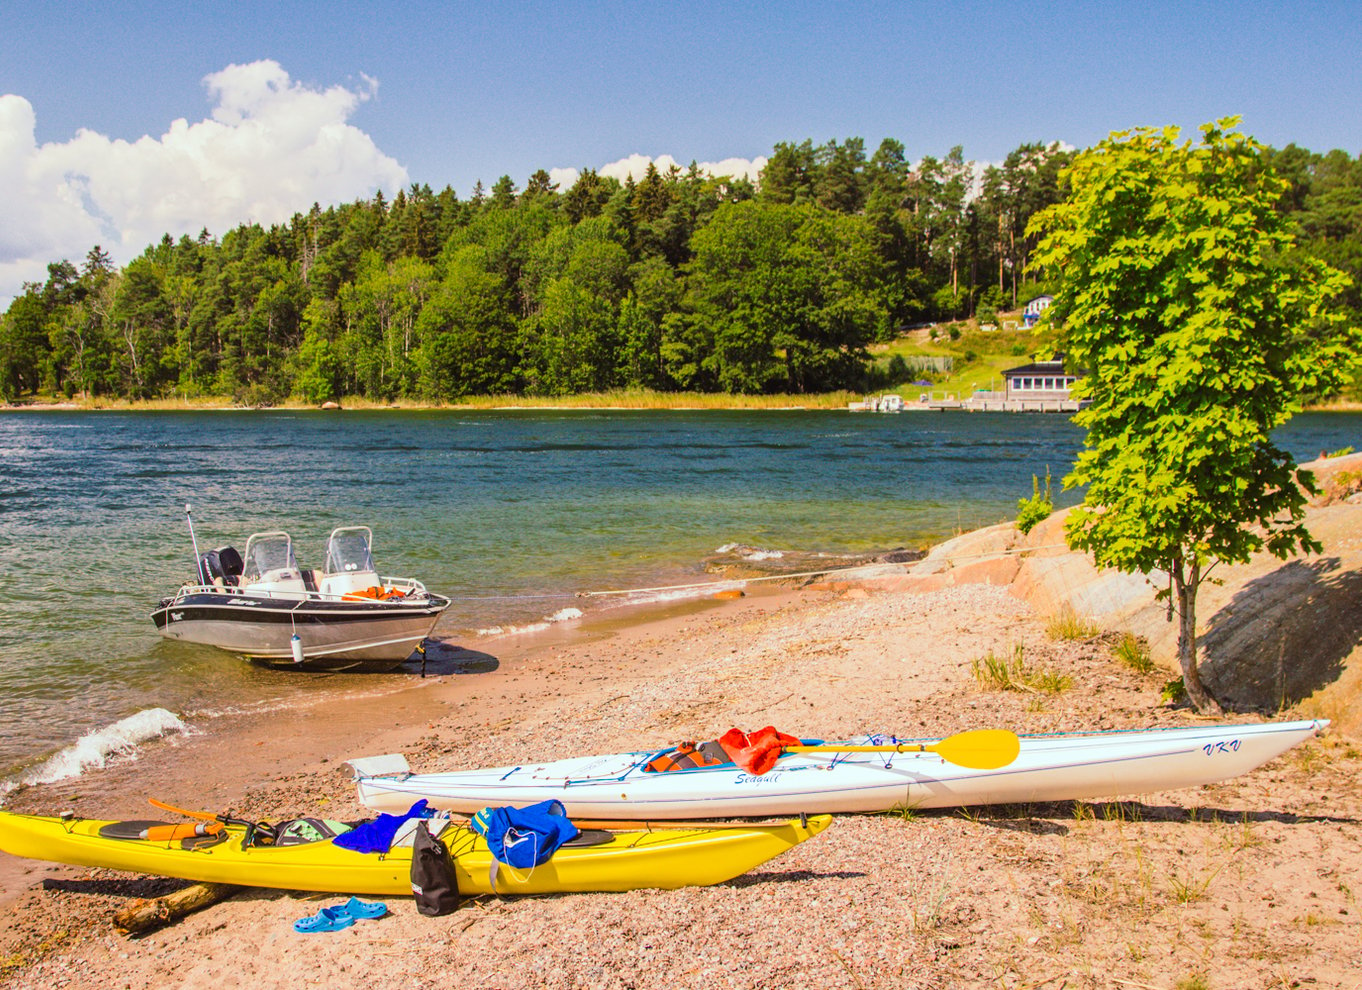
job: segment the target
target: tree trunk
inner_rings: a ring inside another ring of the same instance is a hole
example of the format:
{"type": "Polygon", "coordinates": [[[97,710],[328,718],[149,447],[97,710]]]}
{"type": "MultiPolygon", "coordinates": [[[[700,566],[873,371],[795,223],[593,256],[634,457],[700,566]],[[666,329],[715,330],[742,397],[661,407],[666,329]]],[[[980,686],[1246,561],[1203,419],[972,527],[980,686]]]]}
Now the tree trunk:
{"type": "Polygon", "coordinates": [[[1176,591],[1179,622],[1178,652],[1184,687],[1189,699],[1198,712],[1205,714],[1222,714],[1223,710],[1216,700],[1209,694],[1201,680],[1198,667],[1195,606],[1200,577],[1200,561],[1192,560],[1185,574],[1181,561],[1175,564],[1172,572],[1176,591]]]}

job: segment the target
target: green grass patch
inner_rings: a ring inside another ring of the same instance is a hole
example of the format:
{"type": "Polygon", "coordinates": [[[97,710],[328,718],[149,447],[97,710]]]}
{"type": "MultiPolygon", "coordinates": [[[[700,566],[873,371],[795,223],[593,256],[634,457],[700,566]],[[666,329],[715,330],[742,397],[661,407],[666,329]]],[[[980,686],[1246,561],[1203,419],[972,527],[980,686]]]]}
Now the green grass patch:
{"type": "Polygon", "coordinates": [[[1049,670],[1035,670],[1028,667],[1025,661],[1023,644],[1018,643],[1014,646],[1012,658],[999,657],[991,649],[987,654],[972,661],[972,672],[977,682],[987,689],[1058,694],[1072,686],[1072,677],[1049,670]]]}
{"type": "Polygon", "coordinates": [[[1023,535],[1027,534],[1037,525],[1052,514],[1054,507],[1053,505],[1050,468],[1047,464],[1043,493],[1038,476],[1033,475],[1033,494],[1031,498],[1019,500],[1016,526],[1023,535]]]}
{"type": "Polygon", "coordinates": [[[909,332],[887,343],[872,345],[870,352],[875,371],[880,376],[889,376],[891,382],[884,390],[902,389],[907,399],[908,393],[925,392],[940,400],[949,397],[963,400],[978,390],[1003,390],[1002,371],[1031,362],[1033,355],[1051,356],[1055,348],[1050,330],[1036,331],[1021,327],[1020,311],[999,314],[998,330],[983,331],[975,320],[943,322],[931,328],[909,332]],[[950,371],[921,371],[914,368],[913,358],[950,358],[950,371]],[[929,380],[934,384],[915,388],[907,383],[921,379],[929,380]],[[902,369],[890,375],[891,368],[902,369]]]}
{"type": "Polygon", "coordinates": [[[1145,674],[1153,672],[1155,666],[1152,660],[1147,642],[1143,638],[1126,631],[1121,636],[1111,651],[1118,661],[1138,673],[1145,674]]]}

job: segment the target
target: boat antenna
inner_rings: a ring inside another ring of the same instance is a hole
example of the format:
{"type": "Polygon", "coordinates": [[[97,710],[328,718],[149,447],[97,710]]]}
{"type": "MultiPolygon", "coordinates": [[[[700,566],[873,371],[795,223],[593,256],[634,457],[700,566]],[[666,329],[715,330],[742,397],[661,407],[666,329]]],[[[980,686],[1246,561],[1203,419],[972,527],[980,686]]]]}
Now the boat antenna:
{"type": "Polygon", "coordinates": [[[205,578],[196,538],[194,531],[192,517],[191,505],[187,503],[185,509],[194,552],[195,568],[200,585],[208,583],[205,578]]]}

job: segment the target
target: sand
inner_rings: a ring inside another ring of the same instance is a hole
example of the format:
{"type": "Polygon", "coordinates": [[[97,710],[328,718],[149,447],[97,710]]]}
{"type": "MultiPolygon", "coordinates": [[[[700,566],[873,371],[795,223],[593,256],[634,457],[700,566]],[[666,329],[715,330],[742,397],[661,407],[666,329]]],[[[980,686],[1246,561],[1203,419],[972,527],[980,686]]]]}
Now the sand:
{"type": "MultiPolygon", "coordinates": [[[[826,833],[734,881],[709,888],[511,899],[477,898],[446,918],[422,918],[409,898],[391,898],[389,916],[336,933],[300,935],[291,922],[345,898],[252,889],[140,939],[115,934],[109,917],[130,898],[174,890],[180,883],[5,858],[0,916],[0,972],[9,987],[382,987],[761,988],[1362,987],[1362,755],[1354,740],[1333,731],[1236,781],[1122,801],[839,817],[826,833]]],[[[793,590],[707,604],[638,623],[540,638],[483,642],[458,669],[380,698],[338,700],[144,748],[141,759],[76,780],[14,793],[11,809],[145,818],[144,796],[273,820],[302,812],[360,817],[344,759],[402,750],[419,771],[634,748],[769,724],[800,734],[837,737],[868,731],[943,735],[974,727],[1010,727],[1023,732],[1189,724],[1198,716],[1160,701],[1167,672],[1136,673],[1112,658],[1112,636],[1053,640],[1044,617],[1002,587],[975,583],[911,592],[870,584],[793,590]],[[978,684],[971,663],[991,651],[1010,656],[1020,643],[1028,667],[1071,679],[1060,693],[994,690],[978,684]]]]}

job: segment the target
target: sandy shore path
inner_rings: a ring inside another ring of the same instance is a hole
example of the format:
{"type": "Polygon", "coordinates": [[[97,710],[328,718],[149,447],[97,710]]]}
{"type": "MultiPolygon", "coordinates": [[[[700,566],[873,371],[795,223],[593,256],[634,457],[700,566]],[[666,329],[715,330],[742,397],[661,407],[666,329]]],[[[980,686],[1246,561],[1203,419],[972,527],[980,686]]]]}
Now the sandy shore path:
{"type": "MultiPolygon", "coordinates": [[[[409,899],[392,899],[390,916],[336,933],[299,936],[291,923],[338,899],[253,889],[143,939],[113,934],[107,917],[131,895],[173,889],[174,883],[23,862],[0,919],[3,985],[18,987],[196,987],[226,981],[264,987],[878,987],[1353,987],[1362,985],[1362,757],[1350,741],[1331,734],[1233,782],[1126,801],[839,818],[827,833],[735,881],[709,888],[501,900],[480,897],[444,919],[421,918],[409,899]]],[[[999,587],[964,585],[930,593],[789,591],[709,606],[588,637],[486,646],[489,661],[390,695],[241,720],[229,733],[185,738],[88,778],[14,794],[15,809],[145,816],[145,796],[276,820],[296,812],[359,817],[344,759],[401,749],[419,771],[630,749],[769,724],[800,734],[835,737],[870,731],[942,735],[969,728],[1006,727],[1028,732],[1187,723],[1195,716],[1160,705],[1161,674],[1136,674],[1114,662],[1106,640],[1052,641],[1040,616],[999,587]],[[974,679],[971,662],[990,652],[1011,656],[1020,643],[1029,667],[1069,677],[1072,686],[1055,694],[985,690],[974,679]]]]}

